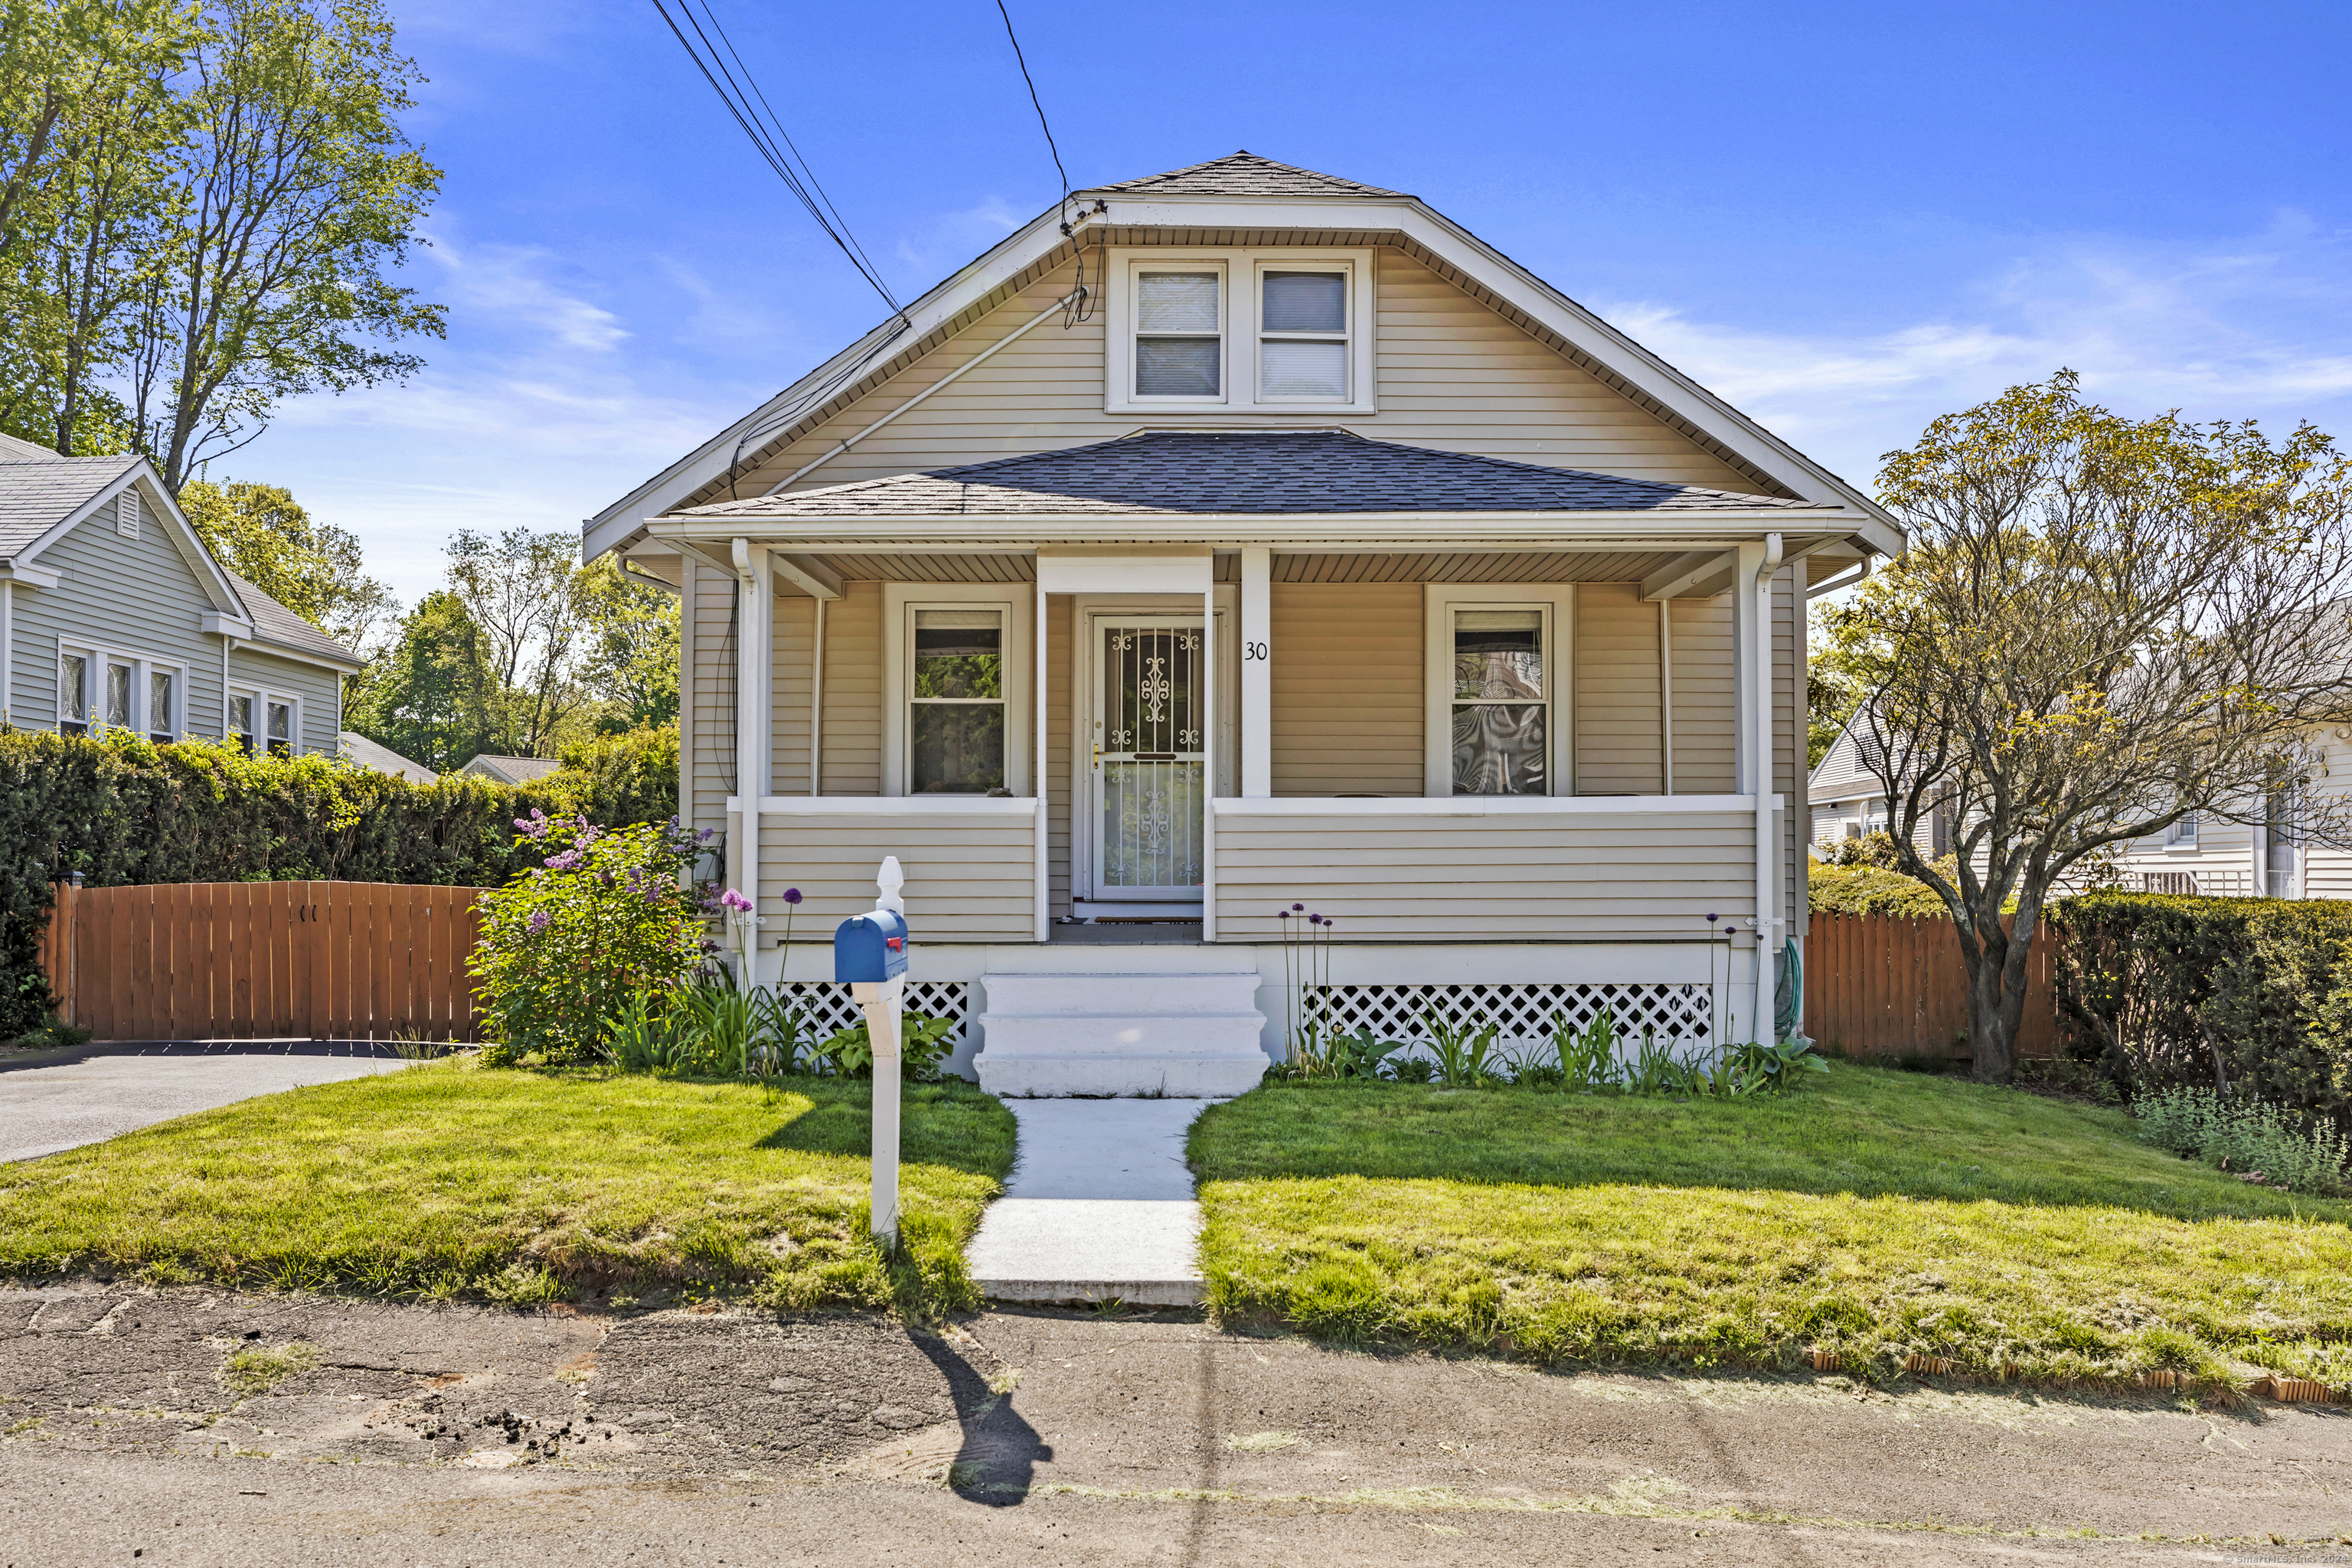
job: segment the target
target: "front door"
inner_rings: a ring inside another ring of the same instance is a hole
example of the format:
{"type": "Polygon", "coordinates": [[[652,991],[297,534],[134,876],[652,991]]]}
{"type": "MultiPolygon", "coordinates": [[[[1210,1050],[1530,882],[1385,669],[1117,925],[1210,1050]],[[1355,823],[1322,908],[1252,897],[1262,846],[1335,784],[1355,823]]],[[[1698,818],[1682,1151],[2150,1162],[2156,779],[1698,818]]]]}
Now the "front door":
{"type": "Polygon", "coordinates": [[[1197,903],[1202,897],[1206,750],[1204,694],[1202,688],[1202,621],[1199,615],[1095,617],[1096,661],[1092,820],[1095,826],[1094,899],[1106,901],[1197,903]]]}

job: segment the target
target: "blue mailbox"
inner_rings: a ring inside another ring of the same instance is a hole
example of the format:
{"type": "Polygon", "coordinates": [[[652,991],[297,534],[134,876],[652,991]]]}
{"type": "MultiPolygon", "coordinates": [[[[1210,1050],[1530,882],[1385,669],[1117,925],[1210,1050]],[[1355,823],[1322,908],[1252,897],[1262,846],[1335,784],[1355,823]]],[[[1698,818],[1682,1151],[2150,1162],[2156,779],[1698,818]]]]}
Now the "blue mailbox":
{"type": "Polygon", "coordinates": [[[837,929],[835,940],[836,982],[881,983],[905,975],[907,969],[908,928],[904,917],[891,910],[879,910],[845,920],[837,929]]]}

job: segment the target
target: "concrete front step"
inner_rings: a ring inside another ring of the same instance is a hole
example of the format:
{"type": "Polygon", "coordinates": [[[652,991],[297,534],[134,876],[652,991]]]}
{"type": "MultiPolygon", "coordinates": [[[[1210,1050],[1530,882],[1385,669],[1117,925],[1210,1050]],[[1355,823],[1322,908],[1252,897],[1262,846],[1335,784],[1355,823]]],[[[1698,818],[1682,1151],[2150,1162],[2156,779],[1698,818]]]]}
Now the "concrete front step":
{"type": "Polygon", "coordinates": [[[994,1093],[1013,1095],[1163,1095],[1185,1098],[1230,1096],[1256,1085],[1267,1064],[1259,1041],[1265,1019],[1253,1005],[1259,981],[1255,971],[1222,966],[1188,972],[1093,973],[994,972],[983,975],[982,1049],[972,1061],[982,1086],[994,1093]]]}

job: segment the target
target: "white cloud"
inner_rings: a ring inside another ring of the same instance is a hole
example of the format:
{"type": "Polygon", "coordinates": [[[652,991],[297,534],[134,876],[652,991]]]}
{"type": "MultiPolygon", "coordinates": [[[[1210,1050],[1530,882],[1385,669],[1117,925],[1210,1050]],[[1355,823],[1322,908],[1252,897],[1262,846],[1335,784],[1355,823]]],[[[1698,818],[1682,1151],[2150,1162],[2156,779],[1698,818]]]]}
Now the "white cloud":
{"type": "Polygon", "coordinates": [[[2352,440],[2352,237],[2323,232],[2290,214],[2263,233],[2226,245],[2166,247],[2097,237],[2064,240],[2021,257],[1964,294],[1960,307],[1934,320],[1855,334],[1781,332],[1702,320],[1660,301],[1624,301],[1603,310],[1612,323],[1834,469],[1866,483],[1881,453],[1913,440],[1927,421],[2066,365],[2080,371],[2086,394],[2126,413],[2144,414],[2178,406],[2194,419],[2259,417],[2271,425],[2307,418],[2352,440]]]}
{"type": "Polygon", "coordinates": [[[557,264],[551,254],[539,247],[499,246],[463,248],[437,229],[422,255],[444,271],[444,287],[437,290],[457,310],[485,313],[499,324],[532,329],[565,347],[603,353],[617,347],[629,334],[614,313],[559,288],[547,274],[557,264]]]}

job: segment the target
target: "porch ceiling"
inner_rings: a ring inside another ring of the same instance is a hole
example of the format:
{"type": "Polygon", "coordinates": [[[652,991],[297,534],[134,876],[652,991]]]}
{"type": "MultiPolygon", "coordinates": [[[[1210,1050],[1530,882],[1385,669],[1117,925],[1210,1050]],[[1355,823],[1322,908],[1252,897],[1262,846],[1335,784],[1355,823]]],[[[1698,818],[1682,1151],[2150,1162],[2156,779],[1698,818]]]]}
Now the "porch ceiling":
{"type": "MultiPolygon", "coordinates": [[[[1434,552],[1275,552],[1271,564],[1271,580],[1286,584],[1637,582],[1678,560],[1677,552],[1532,551],[1434,552]]],[[[814,558],[845,580],[915,583],[1009,583],[1034,581],[1034,557],[1026,553],[993,552],[819,553],[814,558]]],[[[1220,583],[1239,582],[1239,555],[1230,551],[1216,554],[1213,577],[1220,583]]],[[[1818,581],[1843,568],[1845,563],[1815,557],[1807,561],[1809,581],[1818,581]]]]}

